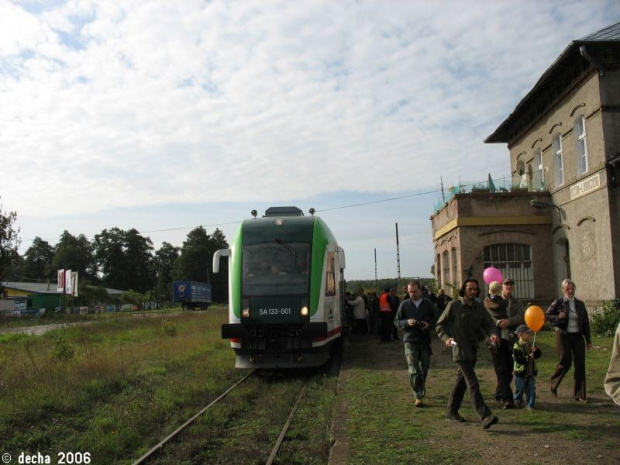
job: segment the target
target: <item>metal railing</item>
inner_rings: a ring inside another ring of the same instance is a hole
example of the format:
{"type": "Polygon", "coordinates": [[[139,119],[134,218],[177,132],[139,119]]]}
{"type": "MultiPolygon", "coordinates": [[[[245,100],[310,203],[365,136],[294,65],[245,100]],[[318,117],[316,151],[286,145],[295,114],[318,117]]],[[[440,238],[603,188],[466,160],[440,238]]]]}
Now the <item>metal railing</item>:
{"type": "Polygon", "coordinates": [[[505,177],[494,180],[489,176],[486,181],[464,182],[459,181],[458,185],[452,186],[442,193],[442,197],[438,202],[434,204],[434,213],[438,212],[458,194],[465,194],[479,192],[487,192],[491,193],[500,192],[521,192],[525,191],[532,192],[543,192],[548,190],[547,184],[544,179],[541,171],[537,171],[530,174],[515,178],[511,178],[505,177]]]}

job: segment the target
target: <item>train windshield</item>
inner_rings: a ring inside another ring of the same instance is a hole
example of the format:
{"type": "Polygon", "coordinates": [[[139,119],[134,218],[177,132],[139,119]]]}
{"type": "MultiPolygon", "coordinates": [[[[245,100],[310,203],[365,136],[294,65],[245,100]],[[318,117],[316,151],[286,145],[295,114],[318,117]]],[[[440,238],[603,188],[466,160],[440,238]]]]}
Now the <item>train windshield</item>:
{"type": "Polygon", "coordinates": [[[286,242],[277,239],[272,243],[265,243],[243,246],[243,295],[248,296],[308,294],[309,286],[310,243],[286,242]]]}

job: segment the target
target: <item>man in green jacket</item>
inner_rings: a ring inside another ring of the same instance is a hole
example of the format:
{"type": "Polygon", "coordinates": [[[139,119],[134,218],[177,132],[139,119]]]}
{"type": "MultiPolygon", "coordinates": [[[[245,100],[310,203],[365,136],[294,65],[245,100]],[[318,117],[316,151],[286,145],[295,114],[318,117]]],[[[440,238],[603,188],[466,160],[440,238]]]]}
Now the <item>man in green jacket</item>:
{"type": "Polygon", "coordinates": [[[422,297],[421,284],[417,281],[411,281],[407,287],[409,298],[400,303],[394,322],[395,326],[403,330],[403,339],[409,374],[409,378],[415,400],[415,407],[423,407],[423,399],[426,393],[425,384],[430,365],[431,356],[430,337],[429,332],[434,316],[434,305],[429,299],[422,297]]]}
{"type": "Polygon", "coordinates": [[[495,322],[484,306],[475,300],[479,290],[479,285],[477,279],[467,278],[460,290],[460,299],[450,302],[436,323],[436,330],[438,335],[452,351],[454,360],[458,366],[457,376],[449,398],[446,415],[447,419],[459,422],[465,421],[458,413],[467,388],[473,405],[482,423],[483,428],[487,429],[498,422],[498,418],[494,416],[486,404],[480,391],[480,385],[474,368],[477,360],[477,351],[482,333],[495,342],[495,322]]]}

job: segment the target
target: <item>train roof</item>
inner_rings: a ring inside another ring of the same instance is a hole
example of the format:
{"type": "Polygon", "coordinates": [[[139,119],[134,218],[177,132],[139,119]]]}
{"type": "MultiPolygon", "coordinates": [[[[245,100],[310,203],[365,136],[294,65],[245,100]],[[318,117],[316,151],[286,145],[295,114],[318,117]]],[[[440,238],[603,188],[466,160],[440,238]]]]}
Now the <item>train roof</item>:
{"type": "Polygon", "coordinates": [[[334,235],[329,228],[321,218],[313,216],[295,216],[277,215],[245,220],[241,227],[243,238],[243,243],[247,245],[269,241],[273,241],[275,238],[287,242],[313,242],[313,236],[317,233],[331,243],[336,243],[334,235]]]}

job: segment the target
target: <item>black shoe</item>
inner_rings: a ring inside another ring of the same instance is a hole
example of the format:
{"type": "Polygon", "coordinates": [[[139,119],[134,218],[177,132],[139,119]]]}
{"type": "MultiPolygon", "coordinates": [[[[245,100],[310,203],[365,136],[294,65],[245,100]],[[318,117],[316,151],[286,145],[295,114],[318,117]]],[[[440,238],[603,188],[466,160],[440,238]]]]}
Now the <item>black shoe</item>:
{"type": "Polygon", "coordinates": [[[557,388],[554,389],[552,386],[550,389],[552,395],[556,398],[558,397],[557,392],[557,388]]]}
{"type": "Polygon", "coordinates": [[[445,417],[448,421],[449,420],[457,422],[465,422],[466,420],[457,413],[446,413],[445,417]]]}
{"type": "Polygon", "coordinates": [[[515,409],[516,407],[515,403],[513,402],[505,402],[503,406],[503,409],[515,409]]]}
{"type": "Polygon", "coordinates": [[[498,417],[494,416],[489,416],[482,420],[483,428],[484,430],[488,429],[493,425],[498,423],[498,417]]]}

